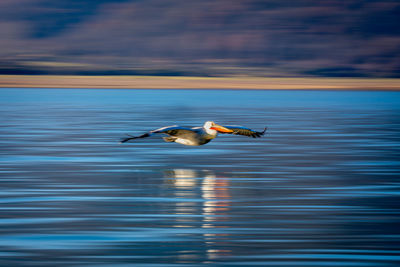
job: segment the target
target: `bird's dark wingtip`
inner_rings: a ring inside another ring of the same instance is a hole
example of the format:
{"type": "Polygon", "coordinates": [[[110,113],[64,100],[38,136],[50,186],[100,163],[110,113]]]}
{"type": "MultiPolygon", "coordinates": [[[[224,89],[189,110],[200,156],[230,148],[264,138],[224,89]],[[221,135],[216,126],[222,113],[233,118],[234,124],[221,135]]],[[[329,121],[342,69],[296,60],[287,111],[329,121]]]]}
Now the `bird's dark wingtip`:
{"type": "Polygon", "coordinates": [[[257,131],[256,136],[259,137],[263,136],[265,133],[267,129],[267,127],[266,127],[262,130],[264,131],[258,132],[257,131]]]}
{"type": "Polygon", "coordinates": [[[263,131],[262,130],[261,135],[264,135],[268,127],[265,127],[263,131]]]}
{"type": "Polygon", "coordinates": [[[121,144],[127,142],[132,139],[135,139],[135,137],[131,135],[127,134],[126,133],[127,137],[128,135],[129,137],[121,139],[119,142],[121,144]]]}
{"type": "Polygon", "coordinates": [[[120,143],[124,143],[129,141],[130,140],[134,139],[143,138],[151,136],[151,133],[147,133],[143,134],[139,136],[134,136],[127,134],[125,135],[129,136],[129,137],[121,139],[120,142],[120,143]]]}

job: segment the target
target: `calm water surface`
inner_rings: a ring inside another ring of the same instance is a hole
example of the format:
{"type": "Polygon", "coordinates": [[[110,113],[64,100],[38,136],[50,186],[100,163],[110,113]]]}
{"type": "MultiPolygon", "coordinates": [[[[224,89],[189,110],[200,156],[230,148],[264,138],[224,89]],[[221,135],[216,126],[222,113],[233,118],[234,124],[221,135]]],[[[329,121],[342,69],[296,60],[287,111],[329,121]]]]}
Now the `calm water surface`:
{"type": "Polygon", "coordinates": [[[0,266],[194,266],[204,265],[219,266],[400,266],[400,253],[400,92],[234,91],[126,90],[0,89],[0,266]],[[222,124],[241,124],[260,131],[267,124],[270,130],[263,139],[223,135],[202,147],[189,147],[164,142],[158,137],[139,140],[134,143],[118,144],[119,139],[127,133],[137,134],[166,125],[177,124],[189,126],[202,125],[207,119],[222,124]]]}

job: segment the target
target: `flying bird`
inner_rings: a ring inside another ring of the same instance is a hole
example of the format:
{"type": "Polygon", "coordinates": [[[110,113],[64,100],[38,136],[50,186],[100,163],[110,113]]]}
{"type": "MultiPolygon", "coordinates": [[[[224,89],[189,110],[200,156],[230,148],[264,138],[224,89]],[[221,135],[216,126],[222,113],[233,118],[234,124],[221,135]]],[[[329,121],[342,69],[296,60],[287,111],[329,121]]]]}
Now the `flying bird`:
{"type": "Polygon", "coordinates": [[[245,127],[239,126],[222,126],[215,123],[211,121],[206,121],[202,127],[183,127],[175,125],[163,127],[155,130],[150,131],[139,136],[130,136],[121,140],[120,142],[123,143],[136,139],[148,137],[161,133],[169,136],[163,137],[165,142],[174,142],[190,146],[198,146],[206,144],[213,139],[217,137],[218,133],[226,134],[230,134],[241,135],[255,138],[260,137],[265,134],[266,128],[262,131],[258,132],[245,127]]]}

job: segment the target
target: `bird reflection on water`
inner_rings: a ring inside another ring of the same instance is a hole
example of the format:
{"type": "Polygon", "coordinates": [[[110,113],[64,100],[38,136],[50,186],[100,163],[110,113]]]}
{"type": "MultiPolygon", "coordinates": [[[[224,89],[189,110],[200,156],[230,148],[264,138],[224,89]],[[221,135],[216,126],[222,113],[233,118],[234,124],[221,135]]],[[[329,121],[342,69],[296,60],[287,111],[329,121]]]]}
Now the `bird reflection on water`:
{"type": "MultiPolygon", "coordinates": [[[[217,176],[213,171],[209,170],[177,169],[164,171],[167,185],[176,187],[176,197],[179,198],[183,196],[193,199],[203,198],[200,212],[197,206],[190,202],[177,202],[175,213],[183,215],[196,217],[200,215],[202,219],[200,227],[204,229],[202,233],[204,245],[206,248],[206,257],[210,260],[214,260],[220,257],[230,256],[231,250],[227,248],[221,249],[212,248],[215,246],[221,247],[221,243],[224,238],[229,238],[229,233],[223,230],[229,230],[227,225],[222,222],[231,220],[229,213],[231,202],[231,197],[229,191],[229,178],[217,176]]],[[[189,219],[177,217],[177,227],[188,227],[187,223],[189,219]]]]}

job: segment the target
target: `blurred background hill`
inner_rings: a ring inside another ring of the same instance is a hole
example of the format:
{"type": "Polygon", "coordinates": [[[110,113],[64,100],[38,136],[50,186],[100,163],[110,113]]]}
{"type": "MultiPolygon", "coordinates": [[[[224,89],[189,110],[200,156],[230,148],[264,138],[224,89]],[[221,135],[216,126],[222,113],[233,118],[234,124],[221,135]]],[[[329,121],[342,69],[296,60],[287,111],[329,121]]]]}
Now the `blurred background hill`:
{"type": "Polygon", "coordinates": [[[176,0],[79,0],[0,0],[0,74],[51,74],[84,75],[150,75],[173,76],[234,76],[241,75],[275,77],[321,76],[326,77],[400,77],[400,1],[332,0],[321,1],[315,0],[286,1],[278,0],[204,0],[198,1],[176,0]]]}

